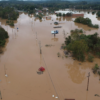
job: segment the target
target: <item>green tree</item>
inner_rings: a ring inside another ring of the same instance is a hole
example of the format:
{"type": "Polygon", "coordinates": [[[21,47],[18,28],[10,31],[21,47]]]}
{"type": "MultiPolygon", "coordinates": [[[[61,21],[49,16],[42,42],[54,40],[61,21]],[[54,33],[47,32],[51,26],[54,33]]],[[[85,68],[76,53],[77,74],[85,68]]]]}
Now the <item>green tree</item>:
{"type": "Polygon", "coordinates": [[[100,11],[98,11],[96,15],[99,17],[100,17],[100,11]]]}
{"type": "Polygon", "coordinates": [[[93,62],[93,58],[95,58],[93,56],[89,54],[88,56],[88,60],[89,62],[93,62]]]}
{"type": "Polygon", "coordinates": [[[88,46],[86,42],[83,40],[77,40],[75,41],[74,41],[69,44],[67,49],[71,51],[72,51],[74,57],[81,61],[84,61],[84,55],[87,51],[88,50],[88,46]]]}

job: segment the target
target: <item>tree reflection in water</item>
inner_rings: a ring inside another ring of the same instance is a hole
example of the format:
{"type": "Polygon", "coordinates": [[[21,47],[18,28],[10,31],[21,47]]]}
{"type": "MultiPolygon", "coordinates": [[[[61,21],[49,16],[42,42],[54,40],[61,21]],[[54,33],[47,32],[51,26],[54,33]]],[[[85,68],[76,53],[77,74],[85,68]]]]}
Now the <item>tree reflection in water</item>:
{"type": "Polygon", "coordinates": [[[82,80],[83,82],[86,77],[85,74],[86,72],[81,71],[81,65],[79,65],[76,63],[72,64],[74,65],[67,65],[68,67],[68,73],[71,79],[74,83],[81,84],[82,82],[82,80]]]}
{"type": "Polygon", "coordinates": [[[51,40],[58,41],[58,38],[54,38],[56,37],[52,38],[51,40]]]}

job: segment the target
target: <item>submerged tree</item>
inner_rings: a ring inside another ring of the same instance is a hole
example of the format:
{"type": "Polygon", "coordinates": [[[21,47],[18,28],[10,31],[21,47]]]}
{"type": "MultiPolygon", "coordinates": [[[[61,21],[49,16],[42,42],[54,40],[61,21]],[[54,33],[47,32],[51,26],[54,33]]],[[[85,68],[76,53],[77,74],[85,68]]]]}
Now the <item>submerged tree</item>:
{"type": "Polygon", "coordinates": [[[88,47],[87,43],[83,40],[77,40],[75,41],[74,41],[69,44],[67,49],[71,51],[72,51],[74,57],[81,61],[84,61],[85,57],[84,54],[88,51],[88,47]]]}

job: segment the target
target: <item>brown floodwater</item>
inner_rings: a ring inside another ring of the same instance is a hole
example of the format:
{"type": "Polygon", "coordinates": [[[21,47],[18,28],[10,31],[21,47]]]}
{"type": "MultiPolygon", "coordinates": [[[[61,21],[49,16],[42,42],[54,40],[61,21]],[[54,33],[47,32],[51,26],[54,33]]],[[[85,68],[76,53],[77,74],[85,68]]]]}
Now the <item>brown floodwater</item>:
{"type": "MultiPolygon", "coordinates": [[[[86,61],[87,62],[80,62],[75,60],[71,57],[67,57],[67,59],[64,55],[63,50],[60,49],[62,44],[63,44],[65,39],[64,38],[63,29],[65,32],[66,36],[70,35],[70,30],[72,30],[77,28],[81,28],[86,32],[83,34],[92,34],[96,32],[100,33],[100,28],[98,29],[91,28],[86,25],[75,23],[72,21],[76,18],[67,17],[69,18],[58,17],[58,18],[54,15],[49,15],[53,18],[51,20],[47,20],[44,18],[43,20],[35,19],[34,17],[27,15],[29,14],[20,13],[19,18],[15,22],[15,26],[13,27],[6,25],[6,20],[2,19],[0,19],[1,25],[7,32],[8,30],[9,38],[6,45],[4,49],[4,53],[0,55],[0,90],[1,92],[0,99],[2,95],[2,100],[57,100],[63,100],[66,98],[78,100],[100,100],[100,97],[94,96],[96,94],[100,95],[100,85],[99,76],[95,74],[93,74],[92,69],[93,67],[97,62],[99,66],[100,64],[100,59],[96,58],[95,57],[94,62],[91,63],[86,61]],[[60,32],[55,37],[51,34],[51,30],[57,30],[53,28],[54,26],[54,21],[58,21],[60,24],[58,25],[62,26],[62,28],[56,29],[60,32]],[[42,75],[38,73],[38,69],[42,66],[46,68],[42,75]],[[89,72],[90,72],[89,89],[87,92],[87,86],[88,76],[87,78],[89,72]],[[42,54],[40,54],[40,44],[41,46],[42,54]],[[57,56],[58,51],[60,53],[60,57],[57,56]],[[50,46],[46,47],[47,44],[52,46],[50,46]],[[59,98],[54,98],[57,96],[59,98]],[[7,77],[5,76],[7,73],[7,77]],[[51,96],[54,95],[54,97],[51,96]],[[16,29],[19,28],[18,30],[16,29]]],[[[85,12],[85,16],[83,17],[87,17],[91,18],[93,24],[99,24],[100,27],[100,19],[95,17],[97,16],[95,15],[89,14],[85,12]]]]}

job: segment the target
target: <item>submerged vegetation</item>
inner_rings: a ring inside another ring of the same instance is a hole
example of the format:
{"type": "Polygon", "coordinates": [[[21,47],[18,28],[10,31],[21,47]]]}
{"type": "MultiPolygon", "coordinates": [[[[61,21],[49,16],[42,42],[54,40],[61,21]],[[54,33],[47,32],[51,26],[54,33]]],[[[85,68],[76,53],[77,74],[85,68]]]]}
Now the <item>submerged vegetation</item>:
{"type": "Polygon", "coordinates": [[[100,68],[98,64],[94,64],[96,65],[92,68],[94,74],[98,73],[96,74],[100,75],[100,68]]]}
{"type": "Polygon", "coordinates": [[[95,24],[96,25],[93,25],[91,19],[87,18],[80,17],[76,18],[74,22],[80,23],[90,26],[88,27],[99,28],[99,25],[95,24]]]}
{"type": "Polygon", "coordinates": [[[72,16],[72,13],[63,14],[59,13],[55,15],[58,17],[59,15],[59,17],[64,16],[62,17],[68,16],[72,16]]]}
{"type": "Polygon", "coordinates": [[[2,46],[3,48],[6,42],[5,38],[6,39],[9,37],[7,32],[1,27],[0,28],[0,53],[2,53],[2,46]]]}
{"type": "Polygon", "coordinates": [[[6,23],[11,26],[14,26],[14,22],[10,20],[7,20],[6,23]]]}
{"type": "Polygon", "coordinates": [[[34,14],[34,17],[39,18],[41,21],[43,16],[45,16],[41,13],[37,13],[39,14],[34,14]]]}
{"type": "Polygon", "coordinates": [[[85,61],[86,57],[87,54],[90,53],[88,56],[87,60],[91,62],[93,62],[93,58],[94,58],[91,54],[98,56],[100,56],[100,38],[98,37],[98,33],[95,33],[92,35],[79,34],[79,31],[75,31],[79,29],[77,29],[72,31],[71,32],[71,36],[66,37],[65,41],[65,45],[67,46],[65,46],[67,50],[73,54],[73,58],[74,56],[77,60],[81,61],[85,61]]]}
{"type": "Polygon", "coordinates": [[[98,11],[96,15],[98,16],[96,17],[100,17],[100,11],[98,11]]]}

